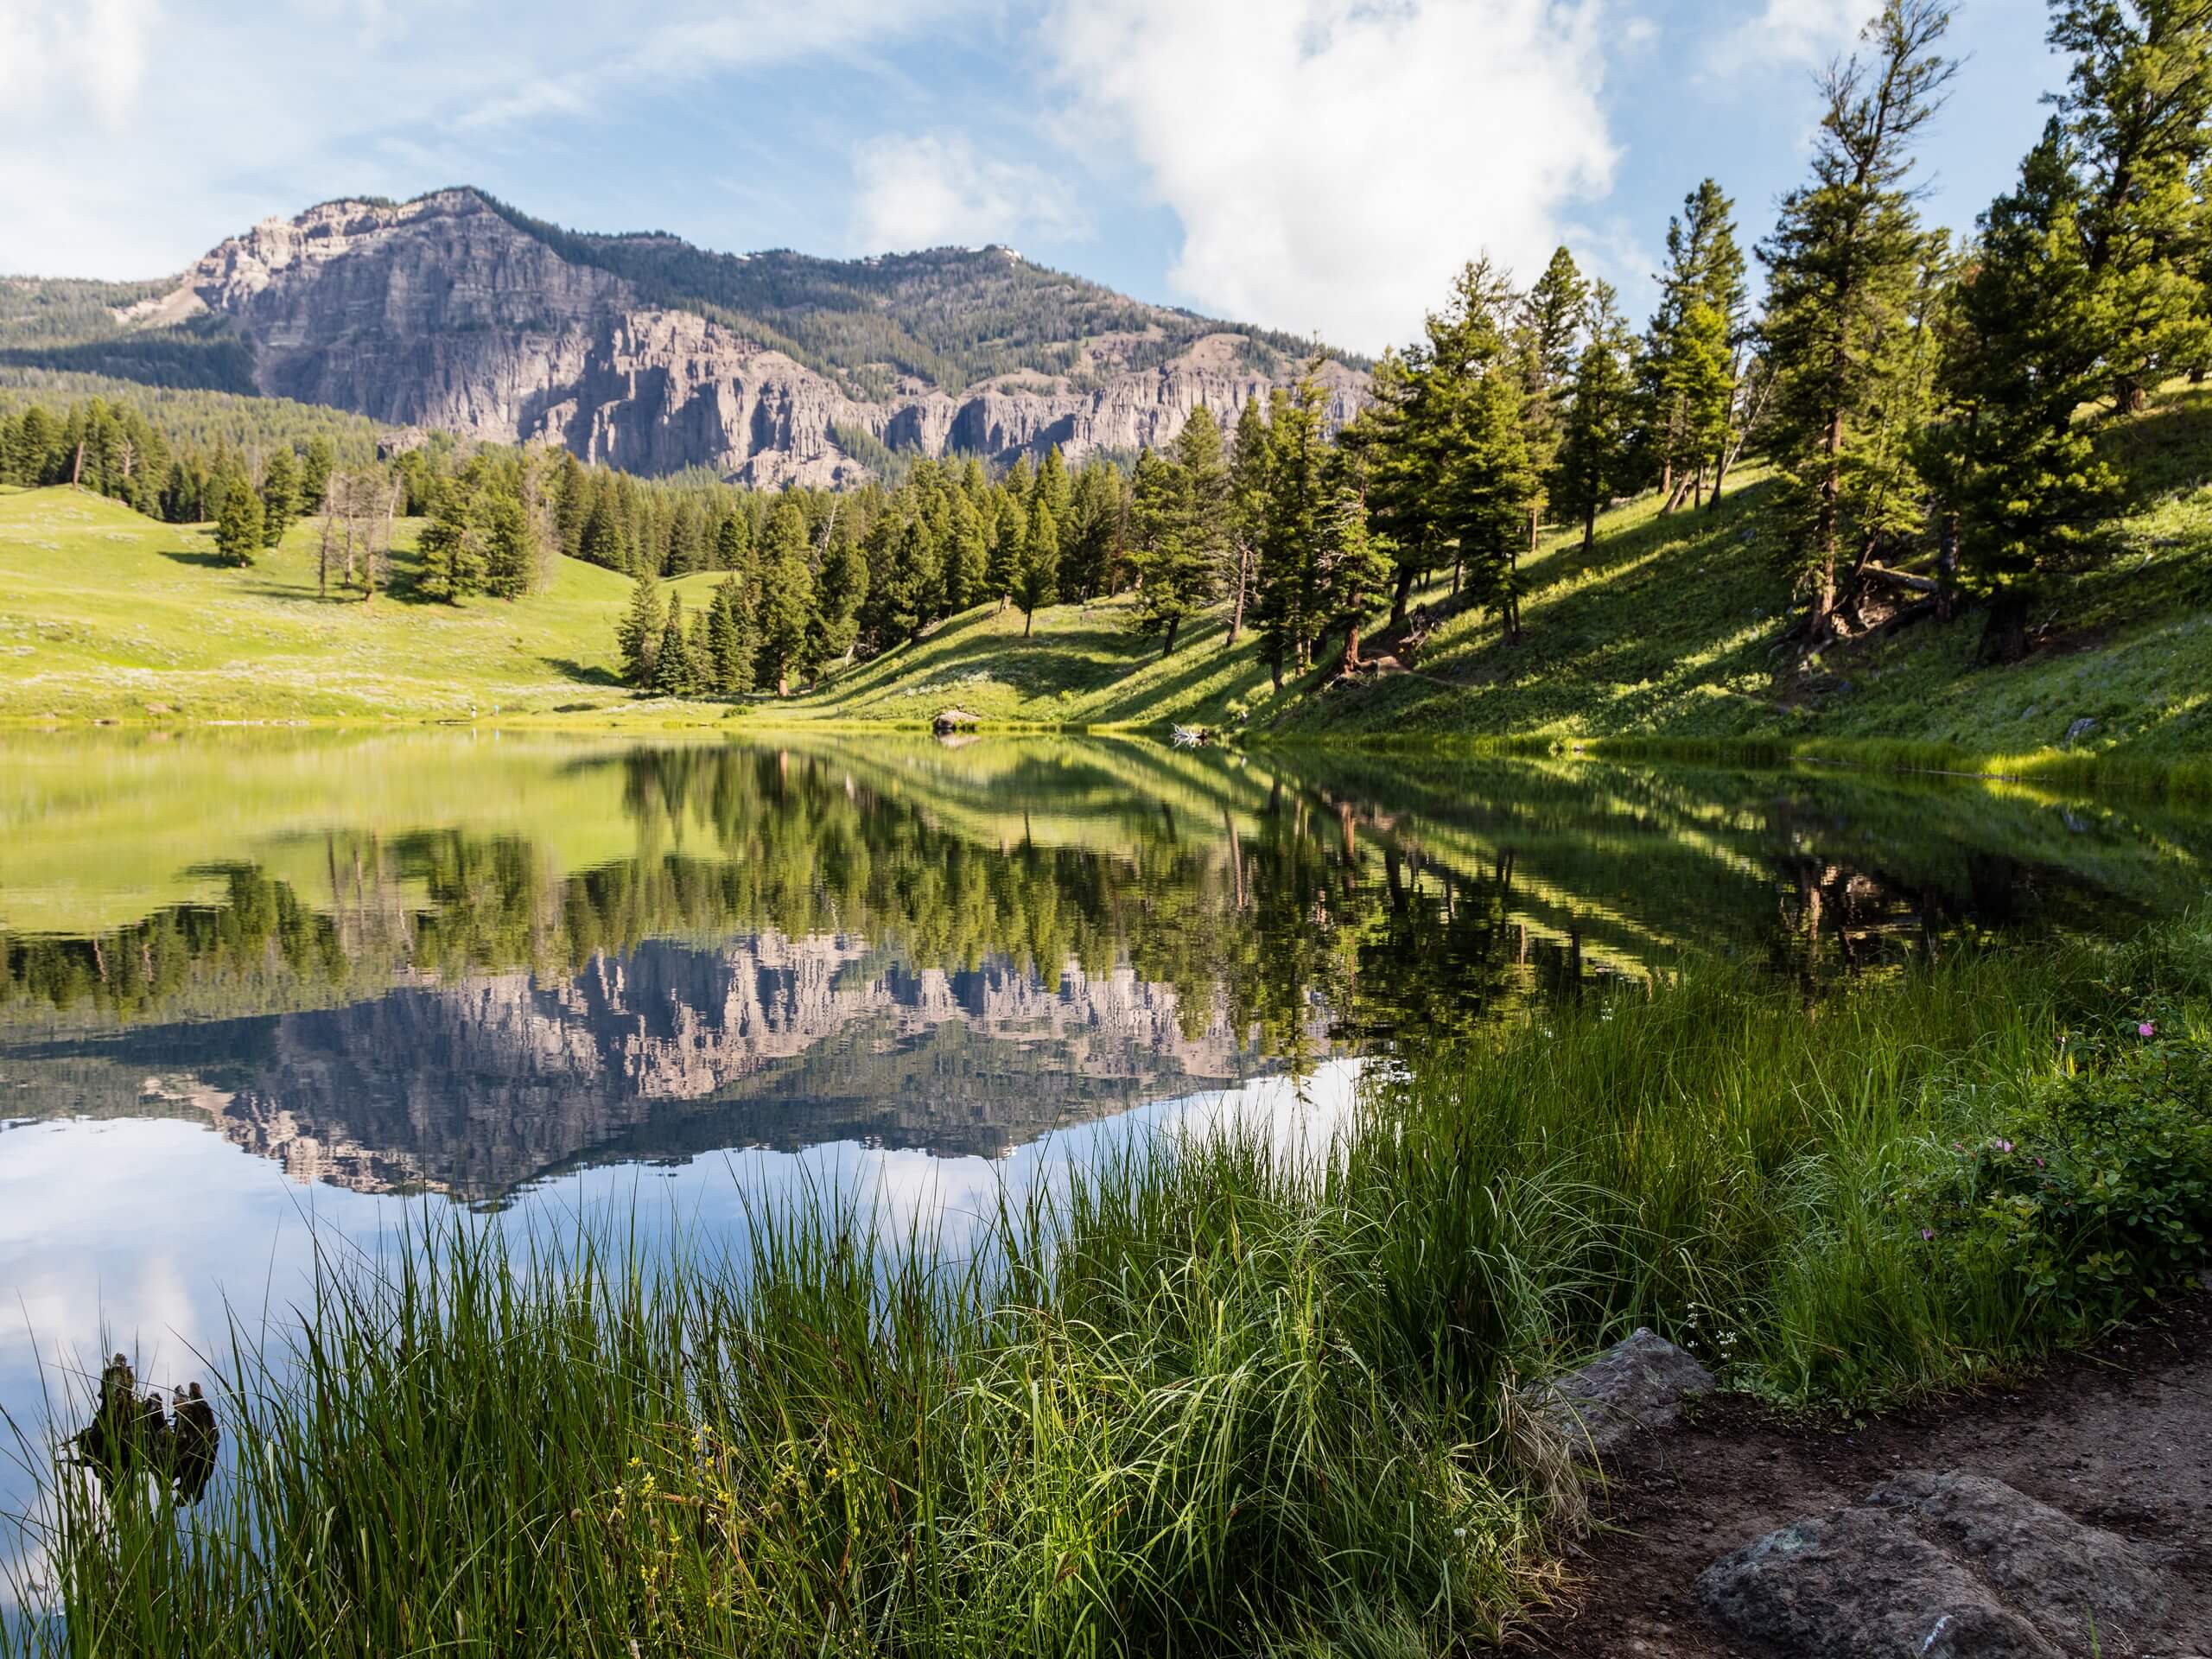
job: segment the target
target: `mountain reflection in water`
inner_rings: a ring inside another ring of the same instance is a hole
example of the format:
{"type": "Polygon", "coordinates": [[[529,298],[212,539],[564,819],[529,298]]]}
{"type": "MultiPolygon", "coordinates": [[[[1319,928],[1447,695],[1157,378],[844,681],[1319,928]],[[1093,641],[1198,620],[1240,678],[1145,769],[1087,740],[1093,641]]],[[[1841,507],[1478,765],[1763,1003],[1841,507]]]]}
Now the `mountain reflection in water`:
{"type": "Polygon", "coordinates": [[[1135,743],[982,741],[954,752],[901,738],[840,747],[495,745],[448,742],[105,747],[96,759],[30,739],[10,746],[23,799],[0,803],[29,835],[0,859],[0,1084],[14,1121],[167,1116],[203,1122],[302,1181],[493,1201],[583,1163],[680,1161],[724,1148],[849,1142],[994,1157],[1065,1126],[1375,1046],[1450,1043],[1529,1006],[1643,985],[1708,954],[1748,961],[1806,994],[1983,934],[2023,928],[2121,929],[2202,889],[2204,833],[2195,826],[1961,789],[1790,774],[1674,774],[1613,766],[1177,754],[1135,743]],[[229,810],[193,821],[210,793],[229,810]]]}

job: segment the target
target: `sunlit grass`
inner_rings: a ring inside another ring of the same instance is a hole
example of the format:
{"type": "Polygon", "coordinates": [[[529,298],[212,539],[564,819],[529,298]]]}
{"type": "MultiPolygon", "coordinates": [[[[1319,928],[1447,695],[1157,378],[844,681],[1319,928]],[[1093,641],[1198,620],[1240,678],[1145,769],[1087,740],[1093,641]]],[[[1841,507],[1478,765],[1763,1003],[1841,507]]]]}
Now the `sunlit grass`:
{"type": "MultiPolygon", "coordinates": [[[[1286,1160],[1256,1132],[1130,1144],[1056,1187],[1008,1199],[974,1238],[910,1235],[824,1193],[759,1211],[735,1241],[691,1236],[648,1255],[617,1224],[524,1240],[476,1224],[442,1223],[384,1267],[326,1262],[312,1302],[265,1332],[240,1328],[221,1402],[232,1454],[206,1507],[181,1516],[151,1496],[105,1505],[78,1479],[53,1482],[38,1523],[52,1581],[17,1588],[62,1621],[17,1627],[19,1651],[219,1655],[683,1651],[1042,1654],[1193,1651],[1445,1654],[1498,1634],[1553,1585],[1559,1523],[1503,1391],[1647,1323],[1699,1350],[1731,1384],[1800,1403],[1864,1406],[1991,1376],[2095,1332],[2107,1312],[2050,1296],[2002,1255],[1934,1243],[1927,1204],[1964,1147],[2052,1124],[2063,1077],[2122,1050],[2147,1012],[2201,1084],[2212,1010],[2212,932],[2199,920],[2126,947],[1994,946],[1808,1001],[1723,970],[1604,1001],[1550,1008],[1375,1074],[1350,1125],[1322,1157],[1286,1160]]],[[[43,1470],[45,1447],[26,1427],[22,1453],[43,1470]]]]}

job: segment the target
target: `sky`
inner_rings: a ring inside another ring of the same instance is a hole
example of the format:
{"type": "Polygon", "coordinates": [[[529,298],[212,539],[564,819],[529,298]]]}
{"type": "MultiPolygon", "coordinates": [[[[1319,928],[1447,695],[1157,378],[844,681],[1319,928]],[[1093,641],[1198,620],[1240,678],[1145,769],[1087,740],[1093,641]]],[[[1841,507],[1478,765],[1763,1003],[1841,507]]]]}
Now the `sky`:
{"type": "MultiPolygon", "coordinates": [[[[834,257],[993,241],[1141,296],[1372,352],[1413,337],[1463,261],[1485,251],[1529,277],[1562,240],[1643,315],[1670,212],[1708,174],[1735,198],[1746,242],[1765,233],[1777,198],[1803,175],[1817,114],[1816,68],[1851,46],[1874,0],[671,0],[644,8],[612,0],[0,0],[0,271],[134,279],[176,272],[229,233],[340,195],[407,196],[473,183],[538,217],[593,231],[662,229],[721,251],[787,247],[834,257]]],[[[1949,43],[1963,67],[1922,152],[1928,217],[1962,230],[2012,177],[2063,74],[2044,44],[2044,0],[1960,0],[1949,43]]]]}

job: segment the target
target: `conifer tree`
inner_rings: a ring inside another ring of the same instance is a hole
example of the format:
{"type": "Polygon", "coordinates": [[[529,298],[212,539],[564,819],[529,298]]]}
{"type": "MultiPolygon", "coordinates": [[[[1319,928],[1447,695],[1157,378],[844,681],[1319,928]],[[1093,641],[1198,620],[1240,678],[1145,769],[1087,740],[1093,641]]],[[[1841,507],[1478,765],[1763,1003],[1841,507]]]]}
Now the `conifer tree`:
{"type": "Polygon", "coordinates": [[[1072,485],[1059,448],[1056,443],[1049,448],[1037,474],[1036,489],[1041,493],[1056,527],[1064,526],[1069,519],[1072,497],[1072,485]]]}
{"type": "Polygon", "coordinates": [[[712,694],[723,698],[736,698],[753,689],[753,653],[741,586],[734,575],[718,582],[707,613],[706,652],[702,669],[712,694]]]}
{"type": "Polygon", "coordinates": [[[772,512],[761,550],[761,598],[759,610],[762,681],[774,685],[779,697],[788,696],[791,674],[803,661],[813,606],[812,582],[807,560],[807,533],[800,506],[786,496],[772,512]]]}
{"type": "Polygon", "coordinates": [[[1231,478],[1223,451],[1220,430],[1210,410],[1203,404],[1195,408],[1174,443],[1172,461],[1145,469],[1141,459],[1138,487],[1147,498],[1138,511],[1143,547],[1136,563],[1139,585],[1131,625],[1142,634],[1162,636],[1162,657],[1173,654],[1180,627],[1214,602],[1217,575],[1233,545],[1231,478]]]}
{"type": "Polygon", "coordinates": [[[1013,490],[1002,486],[995,493],[991,543],[986,574],[987,594],[995,599],[1001,613],[1011,599],[1020,582],[1025,561],[1025,537],[1022,505],[1013,490]]]}
{"type": "Polygon", "coordinates": [[[1777,227],[1758,251],[1770,275],[1764,331],[1774,407],[1770,450],[1783,475],[1774,512],[1778,537],[1810,596],[1807,639],[1815,649],[1835,637],[1847,554],[1856,559],[1868,512],[1884,498],[1861,486],[1869,477],[1864,463],[1886,437],[1882,412],[1896,402],[1897,342],[1920,289],[1929,250],[1906,184],[1916,137],[1938,110],[1955,66],[1936,50],[1950,21],[1942,0],[1888,0],[1865,33],[1866,50],[1827,72],[1822,83],[1826,109],[1815,142],[1811,181],[1785,195],[1777,227]]]}
{"type": "Polygon", "coordinates": [[[2054,0],[2049,43],[2071,58],[2068,90],[2056,100],[2085,188],[2076,218],[2084,260],[2094,282],[2098,324],[2114,405],[2132,413],[2161,376],[2202,365],[2208,347],[2201,270],[2209,232],[2198,171],[2212,151],[2212,5],[2199,0],[2054,0]]]}
{"type": "Polygon", "coordinates": [[[1030,508],[1022,539],[1022,558],[1016,594],[1025,617],[1024,637],[1032,633],[1036,610],[1057,603],[1059,557],[1058,533],[1045,491],[1041,487],[1032,492],[1030,508]]]}
{"type": "Polygon", "coordinates": [[[893,552],[886,617],[889,628],[908,643],[916,642],[934,617],[936,600],[942,586],[942,572],[936,549],[920,518],[909,518],[893,531],[893,552]]]}
{"type": "Polygon", "coordinates": [[[1321,434],[1322,392],[1310,368],[1293,389],[1274,391],[1268,429],[1269,461],[1252,610],[1255,631],[1276,691],[1281,690],[1287,671],[1308,667],[1318,615],[1315,566],[1325,445],[1321,434]]]}
{"type": "Polygon", "coordinates": [[[273,453],[264,471],[261,489],[264,547],[276,548],[296,514],[299,500],[298,470],[293,451],[289,448],[279,448],[273,453]]]}
{"type": "Polygon", "coordinates": [[[1234,648],[1242,632],[1251,587],[1256,573],[1261,535],[1265,520],[1270,451],[1268,432],[1259,397],[1249,397],[1239,413],[1230,466],[1230,508],[1231,540],[1220,585],[1230,595],[1230,609],[1224,647],[1234,648]]]}
{"type": "Polygon", "coordinates": [[[634,580],[631,598],[617,626],[617,643],[624,683],[642,690],[652,687],[666,619],[658,581],[649,574],[641,574],[634,580]]]}
{"type": "Polygon", "coordinates": [[[1316,583],[1322,616],[1344,630],[1344,644],[1339,671],[1348,675],[1361,667],[1361,632],[1364,618],[1382,602],[1390,585],[1393,563],[1389,550],[1370,530],[1360,470],[1361,450],[1339,447],[1331,453],[1324,471],[1316,531],[1316,583]]]}
{"type": "Polygon", "coordinates": [[[232,563],[240,567],[251,566],[264,546],[261,498],[242,478],[234,478],[226,491],[218,516],[214,535],[217,549],[232,563]]]}
{"type": "Polygon", "coordinates": [[[1536,547],[1542,514],[1564,429],[1567,404],[1589,287],[1567,247],[1556,248],[1545,270],[1520,302],[1516,339],[1524,389],[1523,429],[1540,493],[1529,509],[1528,543],[1531,553],[1536,547]]]}
{"type": "Polygon", "coordinates": [[[491,480],[483,486],[476,509],[484,537],[483,592],[511,601],[528,595],[539,582],[543,565],[539,529],[516,493],[501,480],[491,480]]]}
{"type": "Polygon", "coordinates": [[[1661,302],[1650,323],[1639,366],[1645,381],[1644,435],[1669,512],[1700,490],[1710,468],[1716,500],[1728,444],[1747,304],[1744,257],[1735,238],[1732,202],[1709,177],[1685,197],[1681,214],[1669,219],[1666,270],[1660,274],[1661,302]]]}
{"type": "Polygon", "coordinates": [[[1997,660],[2014,660],[2024,652],[2026,613],[2037,575],[2082,556],[2091,525],[2111,509],[2117,480],[2096,454],[2090,430],[2075,415],[2109,381],[2099,273],[2090,264],[2080,225],[2087,205],[2079,179],[2068,164],[2065,133],[2056,118],[2024,162],[2017,189],[1994,201],[1981,218],[1979,245],[1969,250],[1946,309],[1942,380],[1946,416],[1928,432],[1932,471],[1942,489],[1947,567],[1953,549],[1971,588],[1991,597],[1983,654],[1997,660]]]}
{"type": "Polygon", "coordinates": [[[651,689],[655,696],[685,699],[696,696],[701,688],[701,678],[685,620],[680,592],[671,594],[658,648],[652,671],[651,689]]]}
{"type": "Polygon", "coordinates": [[[330,477],[336,465],[335,448],[327,437],[318,435],[309,442],[302,463],[298,512],[303,516],[321,512],[324,502],[330,477]]]}
{"type": "Polygon", "coordinates": [[[1594,551],[1596,514],[1630,485],[1633,344],[1611,287],[1602,282],[1594,284],[1588,309],[1587,341],[1577,360],[1557,471],[1555,504],[1581,523],[1585,556],[1594,551]]]}
{"type": "Polygon", "coordinates": [[[421,589],[427,595],[452,604],[484,590],[489,567],[489,534],[485,490],[477,475],[471,474],[452,479],[441,495],[434,514],[419,537],[418,549],[423,563],[421,589]]]}
{"type": "Polygon", "coordinates": [[[861,612],[868,595],[869,575],[866,560],[853,539],[849,519],[839,525],[833,535],[816,583],[816,599],[810,620],[807,658],[809,669],[817,677],[823,669],[846,657],[857,641],[861,612]]]}
{"type": "Polygon", "coordinates": [[[946,505],[946,537],[941,551],[946,612],[953,615],[982,602],[988,596],[989,543],[981,515],[964,489],[950,492],[946,505]]]}

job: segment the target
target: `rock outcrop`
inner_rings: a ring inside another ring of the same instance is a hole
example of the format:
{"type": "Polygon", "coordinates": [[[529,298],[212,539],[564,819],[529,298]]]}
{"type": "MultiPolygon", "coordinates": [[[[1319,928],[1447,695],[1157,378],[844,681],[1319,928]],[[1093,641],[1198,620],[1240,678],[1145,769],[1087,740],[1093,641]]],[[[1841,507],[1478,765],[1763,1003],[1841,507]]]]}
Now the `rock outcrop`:
{"type": "Polygon", "coordinates": [[[1579,1370],[1524,1389],[1522,1396],[1531,1410],[1577,1450],[1608,1455],[1640,1431],[1669,1427],[1678,1420],[1683,1398],[1713,1390],[1716,1380],[1695,1357],[1644,1327],[1579,1370]]]}
{"type": "Polygon", "coordinates": [[[1725,1557],[1700,1577],[1697,1590],[1706,1607],[1727,1627],[1807,1659],[1853,1659],[1874,1654],[1923,1655],[1931,1659],[2056,1659],[2096,1651],[2111,1656],[2147,1653],[2170,1610],[2164,1564],[2158,1551],[2078,1521],[1995,1479],[1967,1472],[1906,1473],[1877,1489],[1863,1503],[1793,1522],[1725,1557]]]}
{"type": "MultiPolygon", "coordinates": [[[[1082,378],[1027,371],[952,388],[899,377],[893,394],[870,398],[702,312],[652,303],[625,277],[563,253],[475,192],[460,188],[398,204],[340,200],[260,225],[209,251],[170,293],[134,308],[130,321],[159,327],[211,315],[225,321],[250,348],[262,392],[347,409],[398,427],[447,430],[482,441],[556,442],[584,459],[649,474],[700,466],[753,485],[835,484],[860,479],[868,468],[843,446],[859,433],[893,449],[933,456],[961,452],[997,460],[1058,445],[1068,457],[1166,445],[1202,402],[1226,418],[1279,381],[1246,365],[1243,334],[1198,334],[1160,365],[1132,369],[1122,341],[1104,338],[1061,342],[1089,372],[1082,378]]],[[[1364,397],[1365,377],[1332,360],[1324,367],[1332,423],[1347,421],[1364,397]]],[[[1189,317],[1160,311],[1187,329],[1189,317]]]]}

